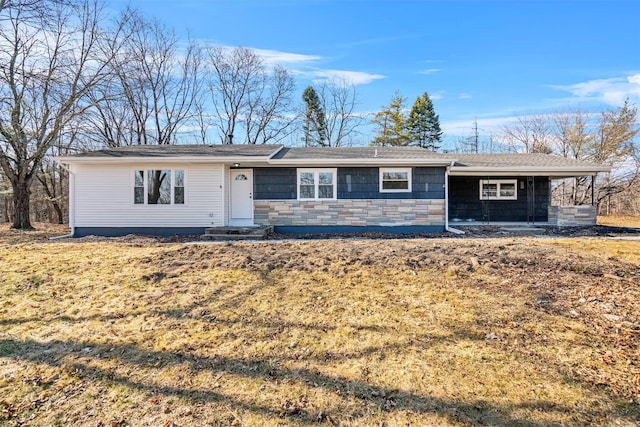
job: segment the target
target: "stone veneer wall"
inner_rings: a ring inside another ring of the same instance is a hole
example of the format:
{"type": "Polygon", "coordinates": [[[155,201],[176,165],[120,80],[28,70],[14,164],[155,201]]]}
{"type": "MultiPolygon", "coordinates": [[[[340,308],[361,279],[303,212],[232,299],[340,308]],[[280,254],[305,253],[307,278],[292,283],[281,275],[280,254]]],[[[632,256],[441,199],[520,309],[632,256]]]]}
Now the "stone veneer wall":
{"type": "Polygon", "coordinates": [[[549,206],[549,216],[548,223],[559,226],[584,226],[595,225],[597,221],[597,207],[590,205],[581,205],[577,206],[549,206]]]}
{"type": "Polygon", "coordinates": [[[445,209],[444,200],[432,199],[401,200],[395,199],[375,199],[373,200],[338,200],[316,201],[282,200],[254,200],[254,222],[259,225],[288,226],[393,226],[397,225],[410,226],[445,226],[445,209]]]}

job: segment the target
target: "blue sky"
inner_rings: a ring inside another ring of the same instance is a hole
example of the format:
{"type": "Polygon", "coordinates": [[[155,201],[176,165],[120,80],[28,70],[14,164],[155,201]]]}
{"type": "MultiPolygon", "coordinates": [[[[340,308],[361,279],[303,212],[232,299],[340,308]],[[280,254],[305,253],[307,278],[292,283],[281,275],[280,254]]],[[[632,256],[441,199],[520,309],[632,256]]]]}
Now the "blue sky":
{"type": "MultiPolygon", "coordinates": [[[[295,72],[300,93],[311,82],[336,75],[345,77],[357,85],[362,113],[376,111],[389,102],[396,90],[408,99],[408,106],[425,91],[430,94],[444,130],[449,139],[471,135],[473,121],[477,119],[481,135],[497,136],[497,128],[517,115],[545,113],[570,108],[581,108],[596,111],[617,106],[627,97],[640,105],[640,0],[507,1],[355,0],[132,0],[131,5],[171,26],[184,38],[188,32],[194,38],[228,46],[241,46],[257,49],[269,61],[278,61],[295,72]]],[[[116,9],[125,3],[116,1],[111,4],[116,9]]]]}

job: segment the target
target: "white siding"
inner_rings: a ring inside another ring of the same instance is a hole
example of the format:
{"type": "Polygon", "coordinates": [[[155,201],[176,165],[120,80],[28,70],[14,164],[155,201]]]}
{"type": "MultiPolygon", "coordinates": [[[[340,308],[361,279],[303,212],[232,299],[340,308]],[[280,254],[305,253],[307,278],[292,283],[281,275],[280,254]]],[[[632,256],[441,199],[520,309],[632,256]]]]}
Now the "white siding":
{"type": "Polygon", "coordinates": [[[73,226],[78,227],[200,227],[224,225],[224,167],[220,165],[165,164],[134,164],[118,165],[75,164],[72,168],[75,184],[73,226]],[[134,204],[134,170],[179,169],[185,171],[185,205],[150,205],[134,204]]]}

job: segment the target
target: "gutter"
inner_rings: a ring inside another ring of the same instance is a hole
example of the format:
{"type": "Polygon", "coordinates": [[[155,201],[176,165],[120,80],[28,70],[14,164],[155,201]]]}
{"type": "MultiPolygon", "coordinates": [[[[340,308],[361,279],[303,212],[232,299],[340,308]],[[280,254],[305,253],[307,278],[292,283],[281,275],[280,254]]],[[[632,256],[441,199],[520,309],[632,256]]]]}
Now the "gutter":
{"type": "Polygon", "coordinates": [[[555,176],[560,177],[564,176],[589,175],[595,175],[600,172],[610,172],[611,168],[607,166],[596,166],[558,167],[549,166],[545,167],[515,166],[511,168],[497,167],[463,167],[457,166],[451,171],[451,175],[456,176],[474,176],[478,175],[487,176],[555,176]]]}
{"type": "Polygon", "coordinates": [[[301,167],[326,166],[328,165],[332,167],[341,166],[361,166],[365,165],[376,166],[448,166],[453,162],[450,160],[434,159],[398,158],[400,159],[384,158],[349,158],[347,159],[274,159],[268,160],[268,164],[275,166],[294,166],[301,167]]]}
{"type": "Polygon", "coordinates": [[[445,231],[460,235],[465,233],[464,231],[454,228],[450,227],[448,218],[449,216],[449,174],[451,167],[454,165],[455,161],[454,159],[445,169],[445,231]]]}
{"type": "Polygon", "coordinates": [[[247,164],[248,163],[265,163],[269,162],[270,157],[259,156],[219,157],[193,156],[152,156],[138,157],[130,156],[108,157],[74,157],[64,156],[54,158],[55,161],[61,164],[63,162],[78,164],[109,164],[113,163],[122,164],[136,163],[153,164],[182,163],[197,163],[201,164],[214,163],[226,164],[239,163],[247,164]]]}

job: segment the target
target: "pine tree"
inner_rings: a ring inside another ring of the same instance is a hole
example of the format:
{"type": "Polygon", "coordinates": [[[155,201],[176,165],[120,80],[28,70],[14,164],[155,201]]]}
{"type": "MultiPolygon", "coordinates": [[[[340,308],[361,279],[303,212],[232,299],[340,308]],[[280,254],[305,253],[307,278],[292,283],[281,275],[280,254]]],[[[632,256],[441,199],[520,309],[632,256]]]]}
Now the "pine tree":
{"type": "Polygon", "coordinates": [[[371,143],[372,146],[404,146],[409,144],[409,137],[405,129],[405,125],[406,119],[403,112],[405,104],[405,100],[397,91],[389,105],[385,107],[374,116],[372,123],[378,127],[378,133],[371,143]]]}
{"type": "Polygon", "coordinates": [[[305,146],[327,146],[327,129],[325,113],[321,105],[319,97],[313,86],[308,86],[304,91],[302,97],[303,100],[306,104],[306,108],[304,126],[304,138],[305,146]]]}
{"type": "Polygon", "coordinates": [[[439,149],[442,136],[439,120],[439,116],[436,114],[431,100],[425,91],[422,96],[418,97],[414,103],[409,114],[406,125],[408,134],[412,144],[435,151],[439,149]]]}

